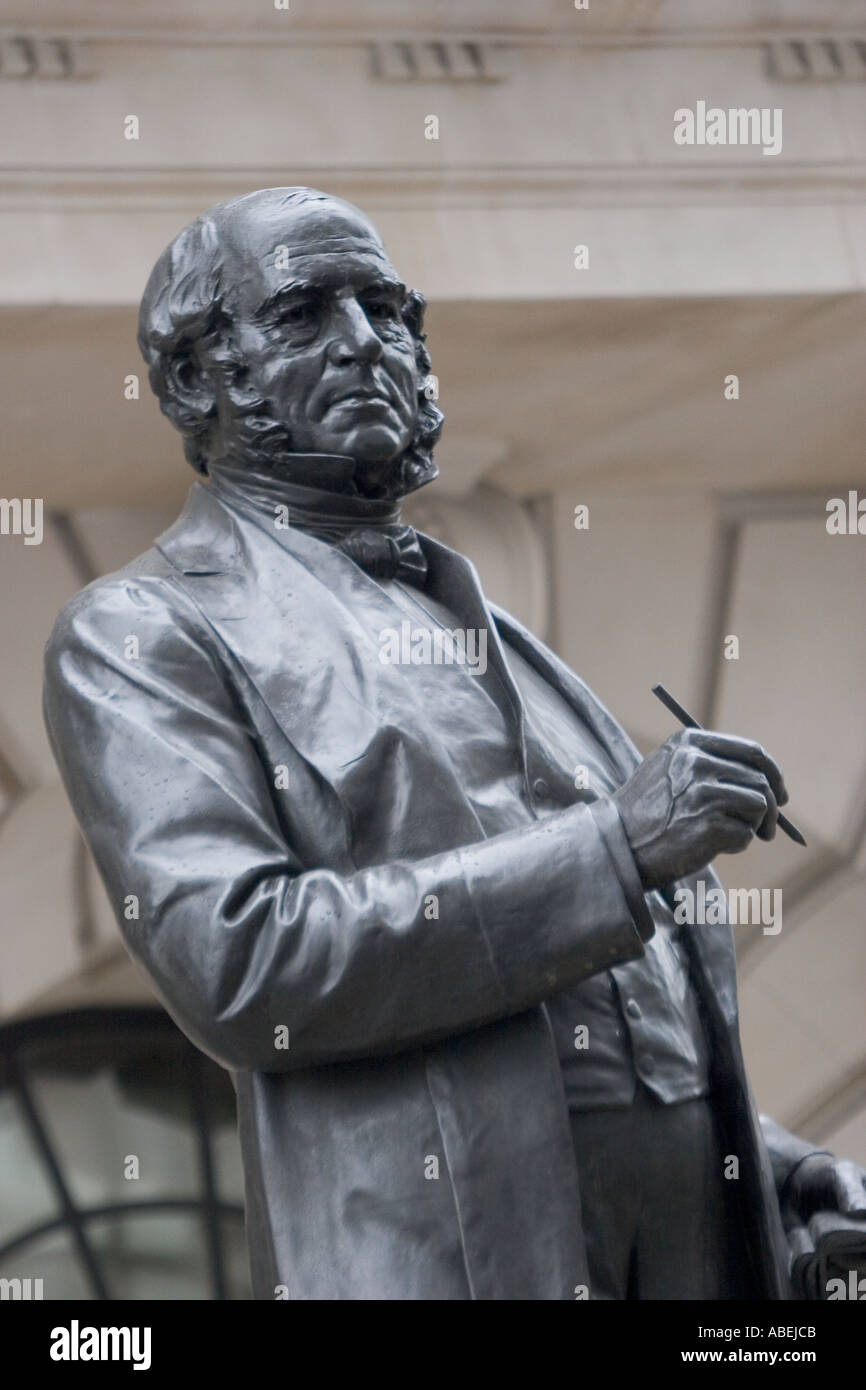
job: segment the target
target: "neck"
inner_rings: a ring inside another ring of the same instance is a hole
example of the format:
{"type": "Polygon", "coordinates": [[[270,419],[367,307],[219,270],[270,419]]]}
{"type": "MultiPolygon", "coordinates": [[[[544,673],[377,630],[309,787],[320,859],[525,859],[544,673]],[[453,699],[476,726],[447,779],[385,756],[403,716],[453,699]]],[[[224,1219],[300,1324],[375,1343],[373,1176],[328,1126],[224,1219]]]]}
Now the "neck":
{"type": "Polygon", "coordinates": [[[400,523],[400,498],[368,498],[359,491],[356,479],[357,468],[354,460],[345,455],[286,453],[279,461],[268,465],[250,465],[229,457],[211,462],[208,467],[210,484],[216,494],[230,503],[260,512],[272,520],[277,507],[288,507],[290,524],[326,540],[338,540],[360,528],[382,529],[400,523]]]}

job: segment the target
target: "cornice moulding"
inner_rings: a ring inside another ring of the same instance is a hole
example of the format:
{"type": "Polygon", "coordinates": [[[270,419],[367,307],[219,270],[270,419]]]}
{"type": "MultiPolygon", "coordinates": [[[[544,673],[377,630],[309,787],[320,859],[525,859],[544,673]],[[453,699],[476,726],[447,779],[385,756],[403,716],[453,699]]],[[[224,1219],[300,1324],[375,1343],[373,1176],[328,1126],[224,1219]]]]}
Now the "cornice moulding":
{"type": "MultiPolygon", "coordinates": [[[[866,201],[866,164],[839,159],[778,165],[731,160],[674,165],[621,164],[611,168],[577,164],[543,167],[466,166],[441,172],[409,166],[355,166],[292,165],[292,180],[332,188],[343,196],[363,197],[369,207],[387,208],[608,207],[861,203],[866,201]]],[[[127,166],[31,169],[0,167],[0,210],[26,212],[55,210],[110,211],[170,210],[209,205],[244,190],[281,185],[287,174],[284,166],[252,166],[131,169],[127,166]]]]}
{"type": "Polygon", "coordinates": [[[634,29],[611,31],[586,27],[579,33],[574,27],[550,28],[537,32],[505,27],[490,28],[445,24],[435,29],[378,27],[328,30],[297,26],[283,32],[275,30],[225,29],[221,30],[141,28],[80,28],[59,24],[0,25],[0,40],[18,38],[62,39],[81,44],[188,48],[225,47],[358,47],[395,42],[421,43],[443,41],[474,42],[511,48],[614,47],[628,48],[665,47],[755,47],[770,43],[809,41],[825,38],[841,42],[866,40],[866,26],[834,26],[832,21],[817,20],[810,24],[721,29],[681,28],[666,30],[634,29]]]}

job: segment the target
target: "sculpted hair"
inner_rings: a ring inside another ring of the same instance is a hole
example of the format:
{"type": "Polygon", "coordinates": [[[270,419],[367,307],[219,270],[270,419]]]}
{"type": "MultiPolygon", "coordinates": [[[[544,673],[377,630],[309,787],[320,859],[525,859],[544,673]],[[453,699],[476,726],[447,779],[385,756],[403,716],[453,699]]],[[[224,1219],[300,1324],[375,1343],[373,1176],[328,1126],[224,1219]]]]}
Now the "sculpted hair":
{"type": "Polygon", "coordinates": [[[223,310],[222,264],[216,223],[207,213],[185,228],[159,257],[148,279],[139,312],[138,344],[147,365],[150,384],[159,401],[162,412],[181,433],[187,460],[199,471],[206,474],[207,444],[216,407],[204,399],[196,400],[195,390],[182,383],[184,368],[202,354],[216,350],[229,325],[223,310]]]}
{"type": "MultiPolygon", "coordinates": [[[[147,282],[139,313],[138,344],[148,368],[149,381],[164,414],[181,434],[186,458],[199,473],[206,474],[217,411],[210,394],[195,387],[199,367],[206,364],[222,373],[224,388],[237,411],[245,455],[258,465],[268,466],[293,448],[290,432],[273,415],[268,401],[250,387],[247,370],[233,340],[231,318],[225,306],[225,286],[218,217],[208,212],[186,227],[160,256],[147,282]]],[[[410,492],[436,475],[432,454],[445,417],[426,393],[431,363],[422,326],[426,300],[418,290],[408,290],[402,306],[402,317],[413,338],[419,381],[419,410],[413,439],[401,458],[395,492],[410,492]]],[[[300,195],[284,201],[307,201],[300,195]]]]}

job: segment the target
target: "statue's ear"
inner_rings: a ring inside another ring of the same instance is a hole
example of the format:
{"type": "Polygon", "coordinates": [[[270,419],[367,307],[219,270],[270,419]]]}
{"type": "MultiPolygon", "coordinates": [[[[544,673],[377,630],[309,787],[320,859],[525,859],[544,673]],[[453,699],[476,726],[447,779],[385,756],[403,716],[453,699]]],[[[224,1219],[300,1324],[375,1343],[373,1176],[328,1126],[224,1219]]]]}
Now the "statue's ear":
{"type": "Polygon", "coordinates": [[[216,414],[216,398],[210,374],[204,370],[193,349],[181,349],[173,354],[168,365],[169,388],[174,400],[183,412],[199,423],[216,414]]]}
{"type": "Polygon", "coordinates": [[[422,292],[416,289],[409,289],[406,294],[403,306],[403,318],[415,336],[423,339],[423,324],[426,305],[426,298],[422,292]]]}

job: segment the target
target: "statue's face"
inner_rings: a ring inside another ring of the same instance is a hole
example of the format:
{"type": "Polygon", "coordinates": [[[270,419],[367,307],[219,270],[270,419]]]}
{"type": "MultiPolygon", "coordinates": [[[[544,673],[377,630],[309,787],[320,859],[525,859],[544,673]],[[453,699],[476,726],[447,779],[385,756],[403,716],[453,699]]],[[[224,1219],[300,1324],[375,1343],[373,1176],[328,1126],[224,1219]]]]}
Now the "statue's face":
{"type": "MultiPolygon", "coordinates": [[[[290,431],[293,451],[338,454],[354,458],[373,477],[404,452],[412,439],[418,411],[418,378],[414,341],[400,314],[405,291],[371,225],[349,206],[335,201],[290,208],[259,203],[253,213],[240,211],[226,229],[225,252],[228,303],[235,346],[249,372],[249,384],[267,400],[271,414],[290,431]]],[[[218,402],[224,444],[231,445],[234,411],[225,397],[218,402]]]]}

